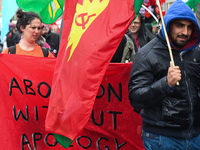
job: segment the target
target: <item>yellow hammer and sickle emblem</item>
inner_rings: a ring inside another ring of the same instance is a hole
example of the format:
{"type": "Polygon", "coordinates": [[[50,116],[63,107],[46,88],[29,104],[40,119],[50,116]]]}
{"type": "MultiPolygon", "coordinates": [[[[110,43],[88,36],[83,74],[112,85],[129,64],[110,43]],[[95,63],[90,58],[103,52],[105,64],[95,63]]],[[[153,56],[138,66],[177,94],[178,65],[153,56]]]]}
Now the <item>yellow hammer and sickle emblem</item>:
{"type": "Polygon", "coordinates": [[[70,54],[68,60],[69,61],[72,55],[80,40],[83,34],[97,17],[103,12],[108,5],[110,0],[92,0],[94,1],[88,0],[83,0],[83,4],[81,6],[78,2],[76,8],[76,13],[75,13],[72,25],[70,35],[69,33],[68,41],[67,45],[66,50],[71,46],[70,54]]]}

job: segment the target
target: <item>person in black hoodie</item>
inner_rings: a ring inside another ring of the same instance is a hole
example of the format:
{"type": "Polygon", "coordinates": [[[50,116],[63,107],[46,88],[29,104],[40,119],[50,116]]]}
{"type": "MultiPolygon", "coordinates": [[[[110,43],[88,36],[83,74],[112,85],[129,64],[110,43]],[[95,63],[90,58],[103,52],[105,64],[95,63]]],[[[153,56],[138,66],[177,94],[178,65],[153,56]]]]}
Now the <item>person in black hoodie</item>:
{"type": "Polygon", "coordinates": [[[200,149],[200,75],[200,48],[198,45],[200,42],[200,29],[196,18],[192,10],[181,0],[176,0],[168,10],[164,18],[166,29],[168,36],[166,37],[163,26],[161,30],[156,37],[138,51],[135,56],[134,55],[129,81],[129,100],[134,109],[141,115],[143,121],[142,134],[143,144],[146,150],[181,150],[185,149],[198,150],[200,149]],[[172,54],[174,59],[175,67],[171,61],[167,44],[166,38],[168,38],[172,49],[172,54]]]}

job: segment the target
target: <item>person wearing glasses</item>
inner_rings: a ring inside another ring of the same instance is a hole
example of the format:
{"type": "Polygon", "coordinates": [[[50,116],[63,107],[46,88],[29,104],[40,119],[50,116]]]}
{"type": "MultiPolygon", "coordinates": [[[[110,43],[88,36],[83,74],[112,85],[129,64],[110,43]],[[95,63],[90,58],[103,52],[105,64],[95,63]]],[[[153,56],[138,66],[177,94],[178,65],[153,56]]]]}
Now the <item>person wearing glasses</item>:
{"type": "Polygon", "coordinates": [[[145,26],[145,18],[142,14],[138,14],[138,15],[134,21],[132,22],[124,36],[121,41],[111,61],[111,63],[119,62],[124,63],[132,62],[133,58],[137,51],[154,38],[154,36],[152,32],[145,26]]]}
{"type": "Polygon", "coordinates": [[[154,38],[154,37],[153,33],[149,31],[149,30],[145,25],[145,16],[139,13],[137,17],[132,23],[129,27],[128,30],[134,38],[137,46],[137,49],[140,49],[141,48],[150,41],[154,38]]]}
{"type": "Polygon", "coordinates": [[[41,48],[37,43],[36,45],[36,40],[39,39],[42,33],[42,23],[41,19],[38,14],[37,14],[33,12],[25,12],[20,9],[16,12],[16,14],[18,19],[17,22],[16,27],[19,32],[22,36],[21,42],[15,46],[11,48],[11,47],[5,49],[2,53],[16,54],[21,55],[25,55],[39,57],[54,57],[52,53],[46,49],[41,48]],[[11,51],[12,48],[12,53],[11,51]],[[44,55],[46,54],[47,56],[44,55]]]}

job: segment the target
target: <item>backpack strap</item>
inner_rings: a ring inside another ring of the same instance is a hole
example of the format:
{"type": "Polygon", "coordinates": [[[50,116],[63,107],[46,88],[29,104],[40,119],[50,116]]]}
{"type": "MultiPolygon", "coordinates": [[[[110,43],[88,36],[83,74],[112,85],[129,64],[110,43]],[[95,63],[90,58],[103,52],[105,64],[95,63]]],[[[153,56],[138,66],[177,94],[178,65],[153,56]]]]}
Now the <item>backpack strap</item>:
{"type": "MultiPolygon", "coordinates": [[[[16,52],[16,46],[12,46],[8,48],[8,53],[11,54],[15,54],[16,52]]],[[[48,57],[49,53],[48,49],[44,47],[41,47],[41,48],[43,52],[44,57],[48,57]]]]}
{"type": "Polygon", "coordinates": [[[43,52],[44,57],[48,57],[49,53],[49,50],[47,48],[43,47],[41,47],[41,48],[43,52]]]}
{"type": "Polygon", "coordinates": [[[16,52],[16,45],[12,46],[11,45],[8,49],[8,54],[15,54],[16,52]]]}

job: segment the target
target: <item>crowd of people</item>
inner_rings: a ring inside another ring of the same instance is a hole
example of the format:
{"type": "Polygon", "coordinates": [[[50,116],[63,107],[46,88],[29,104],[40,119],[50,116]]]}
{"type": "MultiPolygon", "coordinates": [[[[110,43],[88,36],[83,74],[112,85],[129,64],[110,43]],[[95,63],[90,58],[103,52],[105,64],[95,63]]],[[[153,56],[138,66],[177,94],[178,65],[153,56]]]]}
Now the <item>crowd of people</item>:
{"type": "MultiPolygon", "coordinates": [[[[111,60],[112,63],[125,63],[132,62],[132,66],[129,81],[129,100],[135,111],[140,114],[143,120],[142,137],[144,146],[146,150],[158,149],[184,149],[188,147],[193,150],[200,149],[200,93],[200,50],[199,46],[200,40],[200,30],[198,22],[192,10],[181,0],[176,0],[168,10],[164,17],[164,25],[161,27],[161,18],[153,33],[151,24],[145,24],[145,18],[143,14],[139,14],[133,21],[128,28],[111,60]],[[168,41],[169,42],[174,60],[170,57],[168,41]],[[166,32],[164,27],[166,27],[166,32]]],[[[16,14],[18,19],[16,27],[9,31],[4,42],[4,49],[1,53],[5,53],[43,57],[57,57],[59,50],[60,36],[56,25],[49,25],[43,24],[39,16],[33,12],[23,12],[20,8],[16,14]]]]}
{"type": "MultiPolygon", "coordinates": [[[[142,48],[142,47],[155,37],[154,34],[155,32],[152,31],[152,26],[150,23],[146,23],[145,21],[145,17],[144,15],[140,13],[134,21],[132,22],[118,47],[111,61],[111,63],[117,63],[119,62],[124,63],[131,62],[138,49],[142,48]]],[[[48,25],[50,24],[45,24],[41,22],[41,27],[40,34],[36,40],[35,39],[35,43],[44,49],[45,48],[49,50],[54,56],[55,57],[57,57],[59,51],[60,41],[60,30],[56,24],[48,25]]],[[[24,36],[22,32],[20,33],[19,29],[16,26],[11,28],[5,37],[3,42],[3,46],[2,50],[3,50],[5,54],[8,49],[8,47],[15,46],[16,44],[16,46],[23,41],[24,36]]],[[[18,22],[22,19],[19,15],[19,11],[23,12],[25,14],[31,13],[29,12],[24,12],[20,9],[16,14],[17,18],[17,22],[18,22]]]]}

